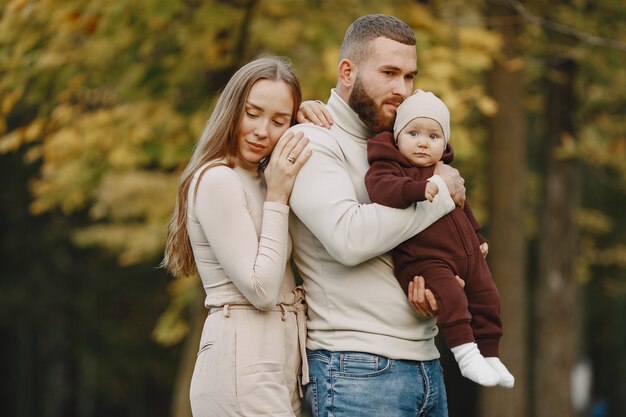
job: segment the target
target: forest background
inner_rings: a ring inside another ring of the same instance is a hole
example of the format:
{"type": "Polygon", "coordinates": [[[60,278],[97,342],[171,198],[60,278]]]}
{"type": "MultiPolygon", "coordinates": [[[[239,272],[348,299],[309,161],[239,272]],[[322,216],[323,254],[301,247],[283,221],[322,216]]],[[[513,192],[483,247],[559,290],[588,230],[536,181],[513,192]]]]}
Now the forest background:
{"type": "Polygon", "coordinates": [[[583,417],[626,416],[626,244],[626,3],[622,0],[423,0],[419,1],[327,0],[37,0],[0,0],[0,298],[1,415],[19,417],[188,416],[188,386],[203,318],[202,293],[196,277],[174,278],[158,269],[178,179],[219,91],[238,67],[265,52],[291,58],[307,99],[326,99],[335,82],[338,51],[345,29],[358,16],[370,13],[392,14],[406,21],[416,32],[419,73],[414,86],[435,92],[449,105],[452,115],[452,139],[473,207],[491,244],[488,260],[502,296],[505,331],[501,349],[503,360],[516,376],[515,390],[481,389],[460,377],[446,350],[442,349],[451,417],[583,417]]]}

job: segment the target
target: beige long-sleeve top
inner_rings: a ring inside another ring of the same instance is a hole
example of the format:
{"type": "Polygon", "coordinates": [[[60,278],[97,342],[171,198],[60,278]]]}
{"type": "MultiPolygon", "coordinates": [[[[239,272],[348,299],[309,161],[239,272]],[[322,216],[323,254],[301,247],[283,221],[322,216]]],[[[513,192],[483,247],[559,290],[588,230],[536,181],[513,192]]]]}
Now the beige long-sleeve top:
{"type": "Polygon", "coordinates": [[[294,259],[302,277],[308,305],[308,331],[307,348],[335,351],[361,351],[397,359],[428,360],[440,357],[433,341],[438,329],[434,318],[423,319],[413,311],[393,274],[393,267],[389,251],[403,241],[423,230],[455,207],[444,181],[438,176],[431,177],[441,189],[433,202],[418,203],[405,210],[391,208],[371,203],[364,184],[364,177],[368,168],[366,143],[375,133],[369,130],[336,92],[332,92],[327,106],[335,122],[330,130],[309,124],[294,126],[291,130],[302,131],[309,139],[313,155],[298,174],[290,201],[293,214],[290,219],[290,231],[294,247],[294,259]]]}
{"type": "Polygon", "coordinates": [[[291,248],[288,232],[289,207],[279,203],[265,202],[266,189],[259,173],[248,171],[238,167],[215,166],[208,169],[198,183],[198,178],[202,168],[196,172],[189,191],[187,227],[196,263],[206,294],[205,305],[209,307],[249,302],[259,309],[270,309],[282,301],[282,296],[291,292],[295,286],[293,275],[288,265],[291,248]],[[197,186],[197,192],[194,199],[194,191],[197,186]]]}

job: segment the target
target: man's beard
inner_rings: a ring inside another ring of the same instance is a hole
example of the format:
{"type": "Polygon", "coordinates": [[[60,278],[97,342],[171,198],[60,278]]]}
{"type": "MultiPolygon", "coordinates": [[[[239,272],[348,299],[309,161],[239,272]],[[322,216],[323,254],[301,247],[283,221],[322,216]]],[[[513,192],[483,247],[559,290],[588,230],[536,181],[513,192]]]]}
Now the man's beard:
{"type": "Polygon", "coordinates": [[[391,131],[393,130],[393,125],[395,120],[395,116],[386,116],[383,111],[382,107],[378,107],[374,100],[367,92],[363,83],[359,77],[357,77],[352,91],[349,97],[348,103],[350,106],[357,114],[361,120],[367,127],[376,132],[391,131]]]}

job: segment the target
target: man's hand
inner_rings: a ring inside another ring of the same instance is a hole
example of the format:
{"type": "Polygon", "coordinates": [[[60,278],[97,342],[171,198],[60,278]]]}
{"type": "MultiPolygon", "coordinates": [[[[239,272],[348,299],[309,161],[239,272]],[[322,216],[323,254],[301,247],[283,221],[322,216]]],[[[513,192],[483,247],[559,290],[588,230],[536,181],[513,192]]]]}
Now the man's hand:
{"type": "Polygon", "coordinates": [[[420,276],[416,276],[409,284],[408,293],[409,303],[417,313],[424,317],[431,317],[435,316],[438,308],[436,300],[433,294],[430,290],[425,288],[425,283],[424,278],[420,276]]]}
{"type": "Polygon", "coordinates": [[[449,190],[451,197],[457,206],[463,207],[465,203],[466,197],[465,192],[466,192],[464,184],[465,180],[461,177],[458,170],[440,161],[435,166],[434,174],[440,176],[444,181],[449,190]]]}
{"type": "MultiPolygon", "coordinates": [[[[409,283],[408,294],[409,303],[418,314],[424,317],[432,317],[436,315],[438,309],[437,302],[431,290],[426,288],[424,278],[420,276],[417,276],[409,283]]],[[[458,283],[463,289],[466,283],[458,276],[454,276],[458,283]]]]}

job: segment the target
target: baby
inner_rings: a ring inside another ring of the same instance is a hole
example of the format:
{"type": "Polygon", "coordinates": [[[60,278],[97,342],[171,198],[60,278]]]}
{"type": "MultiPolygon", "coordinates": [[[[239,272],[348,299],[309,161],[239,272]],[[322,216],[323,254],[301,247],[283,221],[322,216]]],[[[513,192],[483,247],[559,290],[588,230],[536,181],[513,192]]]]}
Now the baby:
{"type": "MultiPolygon", "coordinates": [[[[439,313],[437,318],[444,340],[453,353],[463,376],[481,385],[513,388],[514,378],[498,357],[498,347],[502,332],[499,294],[485,260],[488,250],[488,243],[479,233],[480,226],[466,203],[462,208],[458,207],[422,232],[398,246],[392,251],[395,267],[395,275],[404,291],[408,292],[409,283],[416,276],[423,276],[427,286],[436,297],[439,313]],[[466,280],[464,289],[455,281],[455,274],[466,280]]],[[[371,166],[364,179],[372,202],[398,208],[405,208],[416,202],[427,200],[432,201],[439,191],[438,185],[427,180],[434,175],[435,164],[439,162],[450,163],[453,159],[453,148],[449,145],[450,129],[450,114],[446,105],[431,92],[417,91],[398,107],[393,134],[385,131],[368,141],[368,159],[371,166]]]]}

